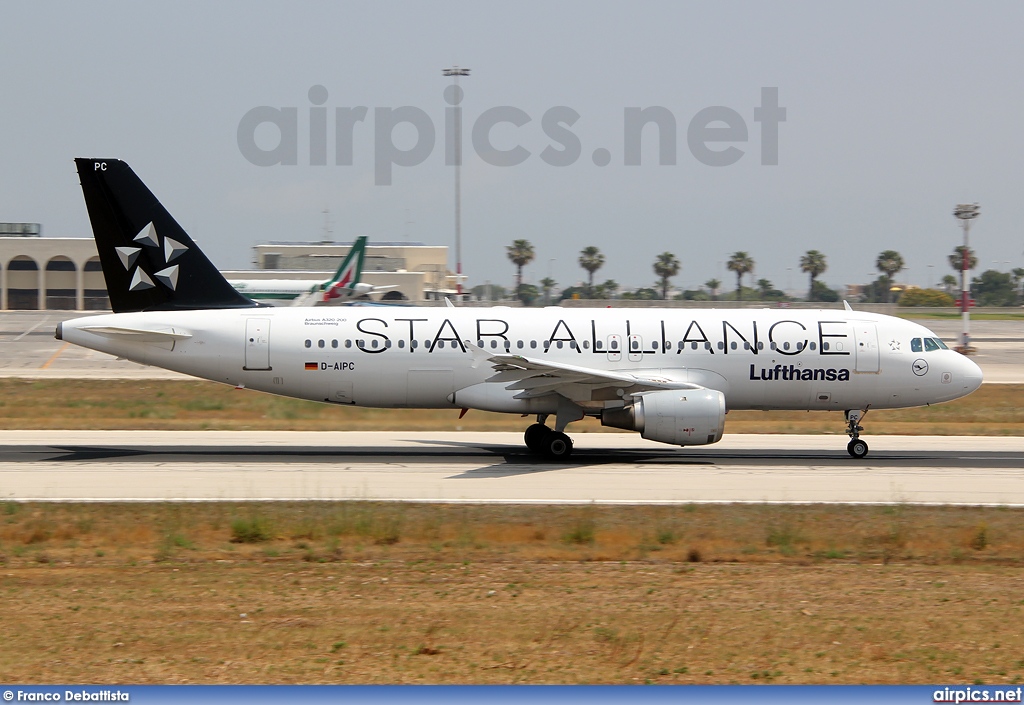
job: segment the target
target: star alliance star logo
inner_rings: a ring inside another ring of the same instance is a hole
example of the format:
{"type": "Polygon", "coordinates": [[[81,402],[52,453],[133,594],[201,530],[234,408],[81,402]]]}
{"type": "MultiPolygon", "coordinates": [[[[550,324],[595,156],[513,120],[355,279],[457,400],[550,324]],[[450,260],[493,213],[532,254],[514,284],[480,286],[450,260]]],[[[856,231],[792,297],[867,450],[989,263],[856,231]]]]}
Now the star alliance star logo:
{"type": "Polygon", "coordinates": [[[889,341],[890,352],[900,352],[900,341],[896,340],[889,341]]]}
{"type": "Polygon", "coordinates": [[[179,273],[179,266],[170,264],[188,250],[188,247],[170,237],[164,237],[161,247],[160,237],[154,223],[150,222],[140,230],[133,240],[143,246],[154,248],[159,252],[162,250],[164,261],[168,266],[150,275],[139,266],[133,270],[143,247],[115,247],[116,253],[126,270],[131,272],[129,290],[135,292],[155,288],[158,282],[172,291],[176,289],[179,273]]]}

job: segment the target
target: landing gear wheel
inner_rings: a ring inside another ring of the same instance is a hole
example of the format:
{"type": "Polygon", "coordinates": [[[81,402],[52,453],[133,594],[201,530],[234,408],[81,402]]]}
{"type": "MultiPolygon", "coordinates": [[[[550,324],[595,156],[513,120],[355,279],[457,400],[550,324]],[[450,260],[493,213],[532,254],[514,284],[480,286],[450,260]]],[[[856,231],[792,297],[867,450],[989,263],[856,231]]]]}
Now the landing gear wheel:
{"type": "Polygon", "coordinates": [[[568,458],[572,454],[573,446],[571,439],[566,434],[552,430],[543,440],[544,453],[549,459],[556,460],[563,460],[568,458]]]}
{"type": "Polygon", "coordinates": [[[533,452],[540,454],[545,452],[543,441],[546,436],[553,431],[543,423],[535,423],[527,428],[524,434],[525,445],[533,452]]]}
{"type": "Polygon", "coordinates": [[[862,458],[866,456],[868,452],[868,446],[866,442],[860,439],[860,432],[865,429],[859,423],[866,415],[869,409],[859,410],[846,410],[847,429],[847,433],[851,439],[847,447],[848,453],[855,458],[862,458]]]}

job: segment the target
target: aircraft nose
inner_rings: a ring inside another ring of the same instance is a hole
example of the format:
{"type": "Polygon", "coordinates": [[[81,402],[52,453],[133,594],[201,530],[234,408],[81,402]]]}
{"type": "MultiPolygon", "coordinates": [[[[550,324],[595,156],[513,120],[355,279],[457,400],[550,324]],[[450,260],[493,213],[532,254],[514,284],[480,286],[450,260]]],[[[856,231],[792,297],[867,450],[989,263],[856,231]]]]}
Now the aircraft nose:
{"type": "Polygon", "coordinates": [[[983,381],[983,373],[980,367],[972,360],[964,356],[961,361],[961,377],[966,395],[977,390],[981,385],[983,381]]]}

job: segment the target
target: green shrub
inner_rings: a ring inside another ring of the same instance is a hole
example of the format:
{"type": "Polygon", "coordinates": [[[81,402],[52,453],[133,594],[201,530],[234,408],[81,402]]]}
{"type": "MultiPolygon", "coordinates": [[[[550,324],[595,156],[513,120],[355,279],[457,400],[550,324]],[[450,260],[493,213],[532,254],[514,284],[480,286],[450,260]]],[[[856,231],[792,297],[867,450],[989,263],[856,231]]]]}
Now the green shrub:
{"type": "Polygon", "coordinates": [[[232,521],[231,528],[232,534],[231,543],[256,543],[268,541],[272,538],[270,530],[266,523],[262,520],[258,518],[250,519],[236,519],[232,521]]]}

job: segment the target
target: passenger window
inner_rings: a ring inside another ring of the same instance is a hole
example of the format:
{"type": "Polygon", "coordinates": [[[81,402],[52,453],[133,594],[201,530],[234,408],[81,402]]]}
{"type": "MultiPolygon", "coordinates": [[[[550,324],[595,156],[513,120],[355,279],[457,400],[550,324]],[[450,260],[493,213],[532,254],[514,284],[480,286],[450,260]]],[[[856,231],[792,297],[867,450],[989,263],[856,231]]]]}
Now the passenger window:
{"type": "Polygon", "coordinates": [[[738,347],[736,342],[734,341],[730,343],[730,346],[732,350],[737,350],[738,347]]]}
{"type": "Polygon", "coordinates": [[[325,347],[325,341],[322,339],[321,338],[318,342],[318,347],[322,349],[323,348],[325,347]]]}
{"type": "Polygon", "coordinates": [[[337,339],[333,339],[332,342],[332,348],[338,348],[339,344],[337,339]]]}
{"type": "Polygon", "coordinates": [[[351,339],[346,339],[345,343],[345,347],[347,348],[351,348],[352,347],[352,343],[351,339]]]}
{"type": "Polygon", "coordinates": [[[924,342],[924,347],[926,352],[940,349],[933,338],[925,338],[923,342],[924,342]]]}
{"type": "Polygon", "coordinates": [[[618,350],[618,342],[617,340],[613,340],[612,342],[611,340],[611,349],[614,350],[618,350]]]}
{"type": "Polygon", "coordinates": [[[490,344],[491,342],[491,348],[493,349],[497,348],[497,342],[495,339],[491,339],[490,344]]]}
{"type": "Polygon", "coordinates": [[[517,343],[517,347],[518,349],[522,349],[524,347],[524,343],[522,340],[518,340],[517,343]]]}
{"type": "Polygon", "coordinates": [[[590,342],[586,340],[584,340],[583,343],[583,348],[589,350],[590,346],[590,342]]]}
{"type": "Polygon", "coordinates": [[[404,349],[405,345],[405,341],[403,340],[399,340],[398,342],[398,346],[400,349],[404,349]]]}
{"type": "Polygon", "coordinates": [[[915,338],[911,340],[911,352],[922,352],[922,340],[919,338],[915,338]]]}
{"type": "Polygon", "coordinates": [[[532,349],[536,349],[537,347],[537,343],[535,340],[531,340],[530,343],[530,348],[532,349]]]}
{"type": "Polygon", "coordinates": [[[304,344],[306,348],[311,348],[312,342],[311,340],[307,339],[304,344]]]}

